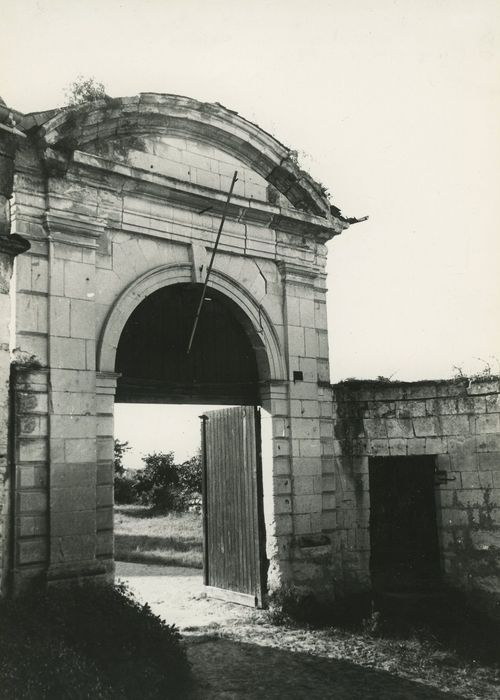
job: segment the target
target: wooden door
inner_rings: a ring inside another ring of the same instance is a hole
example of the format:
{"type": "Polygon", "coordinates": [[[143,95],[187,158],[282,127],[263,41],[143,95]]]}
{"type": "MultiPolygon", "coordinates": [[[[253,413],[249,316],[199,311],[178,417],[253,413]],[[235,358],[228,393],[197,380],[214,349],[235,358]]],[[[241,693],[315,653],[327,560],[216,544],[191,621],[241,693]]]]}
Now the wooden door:
{"type": "Polygon", "coordinates": [[[204,510],[204,580],[208,595],[248,605],[261,607],[263,603],[266,569],[262,493],[262,482],[259,409],[252,406],[243,406],[208,412],[202,419],[202,443],[204,478],[203,498],[204,510]]]}
{"type": "Polygon", "coordinates": [[[438,582],[440,574],[439,552],[435,505],[435,467],[433,457],[418,456],[414,457],[389,457],[369,458],[370,503],[371,572],[374,588],[387,591],[414,591],[434,588],[438,582]]]}

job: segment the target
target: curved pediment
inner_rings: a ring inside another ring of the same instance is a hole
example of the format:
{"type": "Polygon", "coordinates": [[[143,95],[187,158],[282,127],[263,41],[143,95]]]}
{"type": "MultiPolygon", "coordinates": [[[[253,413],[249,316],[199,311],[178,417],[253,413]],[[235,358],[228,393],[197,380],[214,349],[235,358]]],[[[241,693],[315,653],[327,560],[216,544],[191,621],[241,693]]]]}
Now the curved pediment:
{"type": "MultiPolygon", "coordinates": [[[[26,129],[37,125],[47,147],[63,153],[77,150],[101,154],[106,148],[113,159],[131,159],[130,165],[163,171],[181,173],[182,162],[175,158],[176,142],[181,141],[196,148],[186,148],[186,164],[204,171],[203,150],[213,149],[206,157],[221,162],[219,176],[228,178],[237,164],[242,164],[249,190],[254,189],[254,197],[260,198],[259,192],[269,184],[281,193],[297,209],[328,218],[332,209],[322,187],[298,167],[294,153],[261,128],[219,104],[205,103],[182,96],[142,93],[137,96],[103,100],[40,115],[28,115],[21,124],[26,129]],[[200,157],[198,166],[189,161],[191,151],[200,157]]],[[[223,179],[219,188],[224,189],[223,179]]]]}

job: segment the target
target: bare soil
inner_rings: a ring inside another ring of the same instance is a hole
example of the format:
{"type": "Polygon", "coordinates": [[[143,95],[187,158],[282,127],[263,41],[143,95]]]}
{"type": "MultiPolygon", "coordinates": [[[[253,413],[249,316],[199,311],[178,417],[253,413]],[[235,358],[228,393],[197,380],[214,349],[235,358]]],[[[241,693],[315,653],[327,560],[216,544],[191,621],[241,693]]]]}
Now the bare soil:
{"type": "Polygon", "coordinates": [[[193,668],[196,686],[189,700],[254,700],[286,698],[292,700],[356,700],[377,698],[411,700],[447,698],[468,698],[476,700],[497,700],[500,696],[500,670],[475,663],[466,664],[452,653],[414,639],[399,640],[375,638],[365,633],[357,633],[333,628],[320,630],[288,627],[272,624],[266,612],[205,598],[200,572],[192,569],[117,562],[117,577],[126,582],[140,600],[149,603],[154,612],[170,623],[175,623],[183,634],[193,668]]]}

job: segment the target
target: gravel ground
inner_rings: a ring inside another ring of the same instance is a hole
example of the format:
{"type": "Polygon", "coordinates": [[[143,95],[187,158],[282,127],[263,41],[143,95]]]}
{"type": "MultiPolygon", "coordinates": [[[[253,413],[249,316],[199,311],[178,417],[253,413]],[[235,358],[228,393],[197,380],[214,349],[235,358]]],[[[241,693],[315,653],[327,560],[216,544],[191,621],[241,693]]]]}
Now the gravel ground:
{"type": "Polygon", "coordinates": [[[437,653],[431,659],[416,640],[395,641],[337,630],[315,630],[289,628],[270,624],[265,613],[241,606],[208,599],[204,595],[201,574],[199,570],[117,562],[117,577],[126,582],[140,600],[149,603],[153,611],[169,623],[175,623],[181,631],[186,642],[197,685],[190,700],[257,700],[285,698],[289,700],[359,700],[364,699],[411,700],[447,698],[467,698],[477,700],[497,700],[500,696],[500,677],[498,671],[476,665],[464,668],[451,654],[437,653]]]}

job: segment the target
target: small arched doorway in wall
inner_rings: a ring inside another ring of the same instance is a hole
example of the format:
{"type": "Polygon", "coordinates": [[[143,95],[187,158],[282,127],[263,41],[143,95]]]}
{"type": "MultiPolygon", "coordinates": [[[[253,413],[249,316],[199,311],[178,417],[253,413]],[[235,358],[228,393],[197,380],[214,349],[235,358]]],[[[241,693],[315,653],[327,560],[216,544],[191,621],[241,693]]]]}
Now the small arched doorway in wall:
{"type": "Polygon", "coordinates": [[[141,404],[196,404],[228,405],[234,407],[207,413],[202,422],[204,581],[214,595],[224,595],[236,601],[262,605],[265,591],[266,566],[263,503],[260,418],[258,408],[261,404],[261,381],[267,378],[269,370],[262,341],[249,319],[237,304],[217,289],[208,288],[191,351],[187,350],[201,292],[201,285],[183,282],[161,287],[145,297],[131,313],[122,329],[116,350],[115,371],[119,374],[115,402],[141,404]]]}

